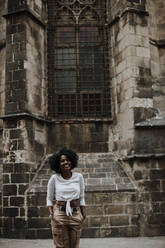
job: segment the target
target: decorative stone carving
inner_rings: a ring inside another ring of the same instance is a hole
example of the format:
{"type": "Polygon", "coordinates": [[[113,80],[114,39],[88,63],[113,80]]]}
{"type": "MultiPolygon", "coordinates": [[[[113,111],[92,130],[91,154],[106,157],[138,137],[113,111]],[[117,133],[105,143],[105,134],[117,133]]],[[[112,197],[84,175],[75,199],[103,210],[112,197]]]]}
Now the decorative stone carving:
{"type": "Polygon", "coordinates": [[[62,21],[64,23],[71,23],[76,21],[76,24],[80,23],[80,20],[83,24],[86,19],[87,23],[89,21],[95,21],[98,17],[99,15],[97,14],[98,10],[98,6],[96,6],[96,0],[58,0],[56,3],[56,11],[58,23],[59,23],[62,21]],[[59,16],[59,12],[61,12],[60,14],[59,16]],[[59,18],[60,15],[60,20],[59,18]],[[74,19],[73,17],[74,15],[74,19]]]}
{"type": "Polygon", "coordinates": [[[58,3],[61,5],[72,5],[76,3],[76,2],[83,5],[86,4],[87,5],[94,4],[96,0],[58,0],[58,3]]]}

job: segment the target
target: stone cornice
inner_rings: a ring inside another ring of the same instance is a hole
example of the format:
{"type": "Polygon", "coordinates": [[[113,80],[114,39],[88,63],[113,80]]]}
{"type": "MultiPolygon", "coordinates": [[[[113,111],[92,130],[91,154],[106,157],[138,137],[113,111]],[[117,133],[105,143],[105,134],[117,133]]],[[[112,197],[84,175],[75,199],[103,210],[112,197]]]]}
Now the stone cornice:
{"type": "Polygon", "coordinates": [[[22,9],[10,12],[9,12],[6,14],[2,16],[6,18],[6,19],[11,16],[20,14],[24,14],[30,17],[31,19],[44,28],[46,27],[46,23],[45,25],[44,21],[40,20],[42,19],[40,18],[36,15],[34,11],[30,10],[27,6],[26,8],[22,8],[22,9]]]}
{"type": "Polygon", "coordinates": [[[155,40],[150,38],[150,44],[151,44],[158,47],[158,48],[165,47],[165,39],[155,40]]]}
{"type": "Polygon", "coordinates": [[[8,114],[0,116],[0,119],[6,120],[7,119],[14,118],[18,118],[22,117],[26,118],[35,119],[42,122],[50,123],[53,121],[50,121],[41,117],[37,116],[36,115],[25,112],[20,112],[22,113],[18,113],[8,114]]]}
{"type": "Polygon", "coordinates": [[[148,16],[149,16],[149,12],[143,10],[132,8],[127,8],[125,9],[124,9],[122,13],[119,14],[121,15],[116,15],[110,22],[105,25],[108,27],[110,27],[117,23],[120,19],[121,17],[128,13],[134,13],[139,15],[148,16]]]}
{"type": "Polygon", "coordinates": [[[155,118],[151,119],[138,123],[135,124],[135,128],[139,128],[137,129],[142,128],[165,128],[165,119],[162,118],[158,119],[159,118],[155,119],[157,118],[153,119],[155,118]]]}
{"type": "Polygon", "coordinates": [[[141,159],[145,160],[152,159],[156,159],[165,158],[165,153],[147,153],[149,154],[145,153],[134,153],[136,154],[128,155],[122,160],[127,161],[141,159]]]}
{"type": "Polygon", "coordinates": [[[82,123],[97,122],[103,122],[112,123],[112,118],[87,118],[67,119],[51,119],[53,118],[47,119],[43,117],[37,116],[37,115],[26,112],[22,112],[18,113],[8,114],[0,116],[0,119],[7,120],[5,119],[14,118],[21,118],[19,117],[34,119],[38,121],[47,123],[48,124],[61,124],[59,123],[68,124],[82,123]]]}

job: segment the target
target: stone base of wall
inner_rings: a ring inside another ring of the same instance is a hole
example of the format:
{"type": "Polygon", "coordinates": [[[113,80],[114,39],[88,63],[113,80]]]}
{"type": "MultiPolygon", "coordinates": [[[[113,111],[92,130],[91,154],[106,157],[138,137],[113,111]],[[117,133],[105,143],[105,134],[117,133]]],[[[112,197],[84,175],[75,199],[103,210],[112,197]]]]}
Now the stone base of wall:
{"type": "MultiPolygon", "coordinates": [[[[130,162],[123,165],[114,160],[111,154],[90,154],[89,156],[85,155],[81,157],[78,170],[82,172],[84,176],[86,184],[86,199],[87,217],[84,223],[82,233],[82,237],[87,238],[120,237],[153,236],[165,235],[165,216],[164,212],[165,200],[165,183],[165,159],[131,158],[130,162]]],[[[20,217],[14,217],[14,209],[9,208],[5,215],[2,216],[3,229],[2,236],[5,238],[22,238],[37,239],[52,238],[48,209],[46,207],[46,186],[51,174],[48,163],[45,160],[45,164],[41,165],[29,188],[25,192],[25,196],[24,207],[20,208],[20,217]]]]}
{"type": "MultiPolygon", "coordinates": [[[[134,192],[86,192],[87,213],[87,217],[84,223],[82,233],[82,238],[92,238],[115,237],[134,237],[139,235],[138,227],[137,222],[138,217],[137,214],[136,193],[134,192]]],[[[51,231],[50,221],[48,217],[48,210],[45,206],[46,193],[30,193],[27,198],[28,200],[27,216],[28,218],[24,227],[15,229],[16,230],[10,230],[10,225],[5,227],[3,237],[8,238],[24,238],[35,239],[52,238],[51,231]]]]}

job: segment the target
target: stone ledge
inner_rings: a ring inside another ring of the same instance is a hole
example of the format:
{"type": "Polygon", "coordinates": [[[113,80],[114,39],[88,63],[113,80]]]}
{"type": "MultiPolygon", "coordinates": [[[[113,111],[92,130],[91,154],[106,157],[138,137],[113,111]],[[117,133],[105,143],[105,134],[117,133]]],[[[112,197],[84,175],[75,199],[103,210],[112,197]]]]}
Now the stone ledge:
{"type": "MultiPolygon", "coordinates": [[[[116,185],[86,185],[85,191],[88,192],[94,192],[92,193],[99,192],[135,192],[136,190],[136,188],[131,184],[132,185],[124,184],[123,183],[121,187],[117,187],[116,185]]],[[[44,187],[42,186],[38,187],[38,185],[33,185],[33,189],[32,187],[29,191],[29,193],[35,193],[39,192],[40,193],[46,193],[47,188],[46,186],[44,187]]]]}
{"type": "Polygon", "coordinates": [[[46,24],[37,16],[36,15],[34,12],[27,7],[23,7],[19,9],[14,11],[9,12],[3,15],[4,18],[7,18],[12,15],[24,14],[28,16],[41,26],[44,28],[46,28],[46,24]]]}
{"type": "Polygon", "coordinates": [[[114,237],[134,237],[139,236],[139,231],[137,226],[133,225],[128,225],[130,226],[123,226],[113,227],[115,226],[104,227],[100,228],[100,227],[83,228],[81,237],[84,238],[97,238],[114,237]]]}
{"type": "Polygon", "coordinates": [[[107,27],[111,27],[119,21],[121,17],[128,13],[135,13],[140,15],[149,16],[149,12],[147,11],[134,8],[131,8],[129,7],[125,9],[120,15],[116,15],[110,22],[105,25],[107,27]]]}
{"type": "Polygon", "coordinates": [[[141,122],[135,124],[135,128],[165,128],[165,119],[163,118],[159,118],[161,119],[151,119],[141,122]]]}
{"type": "Polygon", "coordinates": [[[135,154],[129,155],[122,160],[126,161],[136,159],[144,159],[159,158],[163,158],[165,157],[165,153],[151,153],[145,154],[147,153],[140,153],[142,154],[138,153],[140,154],[135,154]]]}
{"type": "Polygon", "coordinates": [[[27,112],[21,112],[19,113],[8,114],[0,116],[0,119],[5,119],[21,117],[25,117],[38,120],[39,121],[50,123],[52,122],[41,117],[37,116],[33,114],[31,114],[27,112]]]}
{"type": "Polygon", "coordinates": [[[157,40],[151,39],[150,37],[150,44],[151,44],[158,47],[158,48],[163,47],[165,47],[165,39],[157,40]]]}
{"type": "Polygon", "coordinates": [[[131,189],[131,187],[129,188],[125,187],[124,189],[124,187],[120,189],[118,189],[117,190],[116,185],[87,185],[85,191],[88,192],[94,192],[92,193],[97,192],[135,192],[136,190],[136,189],[132,187],[131,189]]]}
{"type": "Polygon", "coordinates": [[[61,123],[65,124],[65,123],[69,124],[76,123],[81,123],[98,122],[105,122],[112,123],[113,119],[111,118],[80,118],[70,119],[72,118],[66,119],[56,119],[58,120],[52,119],[47,119],[36,115],[32,113],[24,112],[16,113],[10,114],[8,114],[0,116],[0,119],[4,119],[16,117],[25,117],[38,120],[39,121],[44,122],[50,124],[57,124],[61,123]]]}

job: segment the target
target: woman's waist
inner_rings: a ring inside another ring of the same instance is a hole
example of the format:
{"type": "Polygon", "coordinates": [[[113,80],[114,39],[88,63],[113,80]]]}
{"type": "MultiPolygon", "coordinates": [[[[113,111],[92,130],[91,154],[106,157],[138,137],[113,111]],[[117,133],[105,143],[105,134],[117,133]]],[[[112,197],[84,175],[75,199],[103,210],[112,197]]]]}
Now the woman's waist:
{"type": "MultiPolygon", "coordinates": [[[[70,201],[70,206],[73,207],[79,207],[80,205],[80,199],[74,199],[70,201]]],[[[56,205],[66,207],[67,201],[57,200],[55,202],[56,205]]]]}

